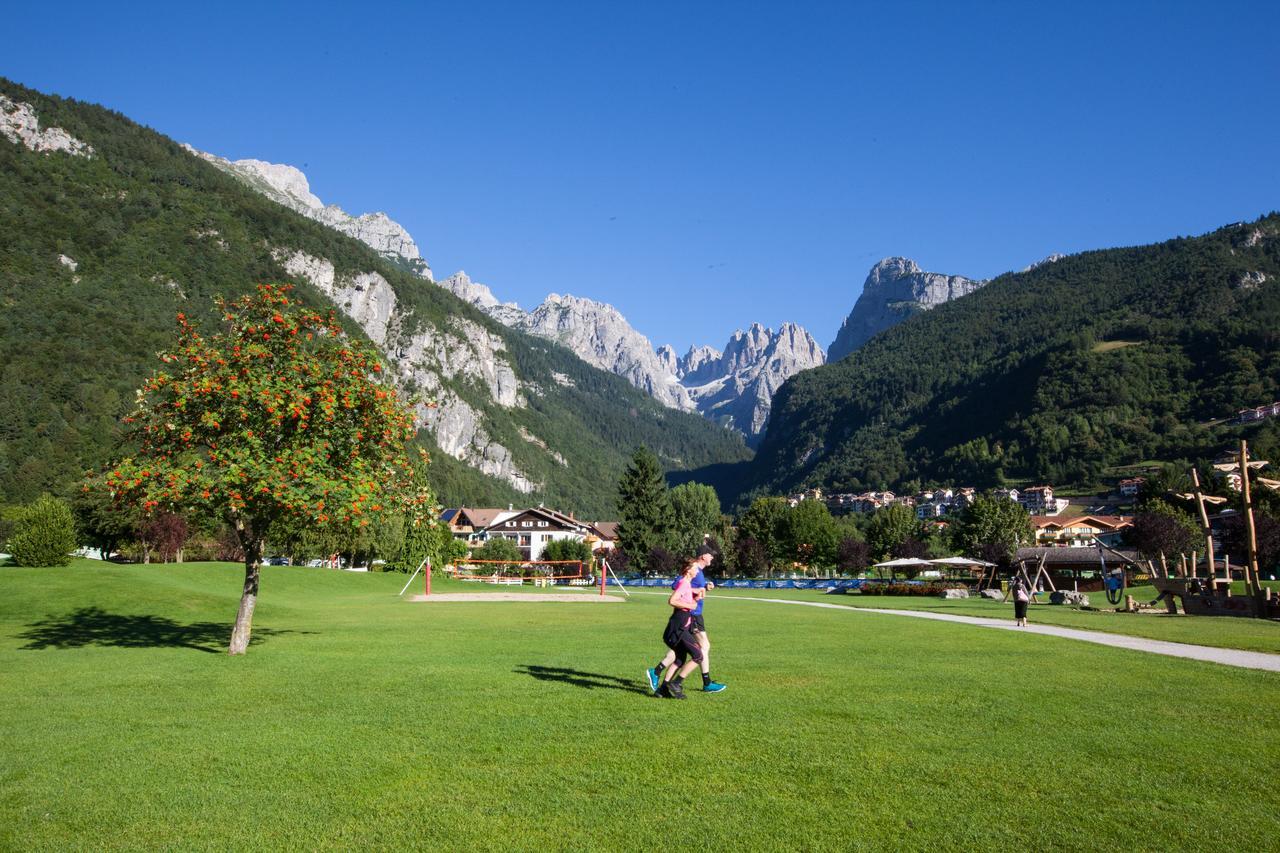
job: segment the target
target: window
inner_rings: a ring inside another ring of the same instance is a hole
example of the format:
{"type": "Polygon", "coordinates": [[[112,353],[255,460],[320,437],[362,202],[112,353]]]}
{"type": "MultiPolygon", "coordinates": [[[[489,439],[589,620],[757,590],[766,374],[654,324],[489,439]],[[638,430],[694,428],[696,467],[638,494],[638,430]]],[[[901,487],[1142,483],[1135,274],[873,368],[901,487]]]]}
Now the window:
{"type": "Polygon", "coordinates": [[[539,527],[546,527],[548,526],[548,522],[544,521],[538,521],[538,523],[537,523],[539,527]]]}
{"type": "Polygon", "coordinates": [[[531,521],[525,521],[521,522],[521,527],[531,527],[533,526],[533,522],[531,521]]]}

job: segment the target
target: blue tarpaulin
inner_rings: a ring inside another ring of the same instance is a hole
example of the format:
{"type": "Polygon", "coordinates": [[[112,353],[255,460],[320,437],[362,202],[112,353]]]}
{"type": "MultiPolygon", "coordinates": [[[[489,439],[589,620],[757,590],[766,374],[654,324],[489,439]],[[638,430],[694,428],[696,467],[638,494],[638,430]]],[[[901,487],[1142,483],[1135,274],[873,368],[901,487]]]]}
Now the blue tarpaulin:
{"type": "MultiPolygon", "coordinates": [[[[772,589],[859,589],[867,582],[862,579],[759,579],[731,578],[713,580],[717,587],[728,589],[737,588],[772,589]]],[[[644,578],[628,577],[620,580],[625,586],[671,588],[676,578],[644,578]]]]}

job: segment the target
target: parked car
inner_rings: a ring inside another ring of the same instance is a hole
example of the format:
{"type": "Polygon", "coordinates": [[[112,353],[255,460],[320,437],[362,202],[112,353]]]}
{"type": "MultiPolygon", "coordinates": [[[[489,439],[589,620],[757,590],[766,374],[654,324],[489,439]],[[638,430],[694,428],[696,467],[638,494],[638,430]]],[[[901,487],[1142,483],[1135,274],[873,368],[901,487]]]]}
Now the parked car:
{"type": "Polygon", "coordinates": [[[272,557],[267,560],[268,565],[279,566],[288,566],[290,563],[287,557],[272,557]]]}

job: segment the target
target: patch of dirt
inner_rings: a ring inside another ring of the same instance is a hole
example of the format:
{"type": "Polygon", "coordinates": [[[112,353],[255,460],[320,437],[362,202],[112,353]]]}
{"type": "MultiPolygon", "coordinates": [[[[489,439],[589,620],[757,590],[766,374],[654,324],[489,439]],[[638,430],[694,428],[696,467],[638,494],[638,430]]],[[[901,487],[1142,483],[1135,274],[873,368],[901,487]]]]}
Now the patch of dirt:
{"type": "Polygon", "coordinates": [[[581,594],[519,593],[493,592],[495,593],[450,593],[434,594],[430,596],[420,595],[410,596],[408,600],[414,602],[505,601],[536,602],[594,602],[605,603],[620,602],[624,599],[613,596],[585,595],[581,594]]]}

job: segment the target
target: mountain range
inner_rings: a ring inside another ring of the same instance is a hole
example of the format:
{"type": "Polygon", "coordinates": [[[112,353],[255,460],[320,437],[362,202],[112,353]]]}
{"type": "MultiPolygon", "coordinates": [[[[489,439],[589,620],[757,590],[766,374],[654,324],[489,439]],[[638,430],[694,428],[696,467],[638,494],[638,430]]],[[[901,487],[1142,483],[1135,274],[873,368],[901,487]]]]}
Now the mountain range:
{"type": "MultiPolygon", "coordinates": [[[[543,302],[527,313],[517,303],[499,301],[490,287],[475,281],[463,270],[435,282],[508,327],[561,343],[591,365],[617,374],[664,405],[682,411],[696,411],[715,422],[743,433],[749,445],[756,446],[763,436],[774,394],[791,375],[844,357],[875,335],[907,318],[979,289],[986,281],[926,272],[908,258],[888,258],[874,265],[853,308],[826,354],[807,331],[795,323],[785,322],[776,330],[758,323],[734,333],[721,351],[706,345],[692,347],[681,357],[667,344],[654,349],[648,338],[633,328],[617,309],[606,303],[573,295],[549,294],[543,302]]],[[[408,231],[382,212],[352,216],[335,205],[326,205],[312,193],[305,175],[295,167],[250,159],[232,161],[188,147],[188,151],[233,175],[257,191],[295,211],[366,243],[388,260],[425,279],[433,280],[432,270],[408,231]]]]}
{"type": "Polygon", "coordinates": [[[927,272],[906,258],[888,258],[872,267],[856,303],[827,353],[796,324],[740,329],[723,347],[655,348],[609,304],[556,293],[528,312],[460,272],[438,281],[413,237],[383,213],[352,215],[315,197],[300,170],[256,161],[230,162],[180,145],[109,110],[36,92],[0,78],[0,406],[0,501],[25,501],[44,491],[65,492],[84,471],[109,459],[121,438],[120,418],[171,336],[176,312],[216,324],[213,299],[238,294],[259,281],[294,281],[307,302],[341,311],[349,334],[366,337],[381,349],[401,386],[438,403],[418,409],[421,440],[433,451],[432,479],[444,500],[477,504],[540,500],[601,517],[615,512],[614,486],[634,447],[647,444],[676,477],[716,483],[728,507],[756,495],[815,485],[834,490],[913,486],[925,482],[1093,482],[1111,466],[1213,453],[1237,429],[1225,421],[1235,410],[1280,398],[1280,217],[1274,214],[1207,234],[1146,246],[1061,256],[985,281],[927,272]]]}
{"type": "Polygon", "coordinates": [[[252,188],[224,162],[215,163],[110,110],[36,92],[0,79],[0,326],[0,494],[5,502],[29,500],[43,491],[67,492],[84,472],[114,455],[136,387],[158,366],[154,355],[173,340],[174,317],[180,311],[200,323],[218,323],[214,297],[232,297],[263,281],[292,281],[307,303],[339,309],[349,334],[366,337],[381,349],[399,384],[438,405],[418,407],[420,438],[433,452],[432,481],[445,501],[487,504],[540,501],[601,518],[614,515],[616,482],[636,445],[648,445],[671,470],[749,457],[741,437],[694,414],[666,408],[615,375],[596,369],[557,343],[507,327],[430,281],[429,267],[403,230],[381,215],[353,217],[312,197],[300,172],[254,168],[275,178],[252,188]]]}

